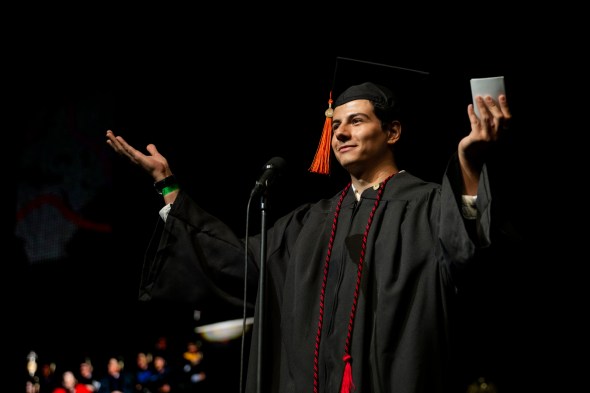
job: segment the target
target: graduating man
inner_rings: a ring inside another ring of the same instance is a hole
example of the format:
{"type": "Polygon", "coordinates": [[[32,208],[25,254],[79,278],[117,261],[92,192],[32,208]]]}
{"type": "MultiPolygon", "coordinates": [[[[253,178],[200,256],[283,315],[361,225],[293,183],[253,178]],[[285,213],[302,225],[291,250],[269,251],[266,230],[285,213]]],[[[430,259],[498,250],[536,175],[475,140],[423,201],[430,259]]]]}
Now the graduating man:
{"type": "MultiPolygon", "coordinates": [[[[403,134],[398,99],[391,88],[369,81],[351,86],[338,95],[328,111],[328,144],[338,162],[349,174],[351,180],[334,196],[301,206],[280,218],[267,230],[266,245],[267,289],[265,293],[265,344],[263,349],[264,371],[262,381],[257,376],[258,323],[254,324],[246,386],[246,392],[371,392],[447,392],[452,385],[452,321],[458,286],[464,278],[462,271],[492,245],[491,187],[486,162],[490,149],[511,118],[505,95],[480,97],[466,108],[471,130],[462,138],[449,162],[440,184],[424,181],[398,166],[395,149],[403,134]],[[474,104],[479,108],[480,117],[474,113],[474,104]]],[[[114,150],[142,168],[152,177],[165,205],[160,212],[162,227],[155,253],[146,256],[140,299],[183,299],[197,305],[216,295],[235,303],[242,301],[243,291],[235,284],[243,281],[246,259],[250,292],[256,291],[261,260],[261,235],[239,238],[232,228],[201,208],[178,184],[166,158],[150,143],[143,154],[109,129],[106,134],[107,142],[114,150]]],[[[323,164],[313,166],[312,171],[322,171],[323,164]]]]}

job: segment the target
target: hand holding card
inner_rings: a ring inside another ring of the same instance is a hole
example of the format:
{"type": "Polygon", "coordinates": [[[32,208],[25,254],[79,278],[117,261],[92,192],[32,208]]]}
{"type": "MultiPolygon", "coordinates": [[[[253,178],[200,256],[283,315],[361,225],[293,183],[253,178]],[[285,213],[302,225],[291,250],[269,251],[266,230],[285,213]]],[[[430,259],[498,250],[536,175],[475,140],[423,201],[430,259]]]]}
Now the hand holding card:
{"type": "Polygon", "coordinates": [[[504,76],[496,76],[498,77],[480,78],[475,78],[470,80],[471,86],[472,97],[474,108],[475,113],[479,118],[480,115],[478,107],[475,101],[475,97],[478,96],[484,97],[489,94],[493,99],[497,101],[500,94],[505,94],[504,76]]]}

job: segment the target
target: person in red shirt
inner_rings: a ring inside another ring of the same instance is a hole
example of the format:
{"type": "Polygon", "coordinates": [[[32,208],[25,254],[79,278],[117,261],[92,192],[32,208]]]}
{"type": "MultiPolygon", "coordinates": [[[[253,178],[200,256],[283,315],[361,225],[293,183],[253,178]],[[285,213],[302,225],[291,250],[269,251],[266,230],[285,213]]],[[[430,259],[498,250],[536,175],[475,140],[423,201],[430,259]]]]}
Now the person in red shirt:
{"type": "Polygon", "coordinates": [[[62,376],[62,381],[61,386],[54,389],[52,393],[92,393],[85,384],[79,383],[75,376],[73,372],[69,371],[65,371],[62,376]]]}

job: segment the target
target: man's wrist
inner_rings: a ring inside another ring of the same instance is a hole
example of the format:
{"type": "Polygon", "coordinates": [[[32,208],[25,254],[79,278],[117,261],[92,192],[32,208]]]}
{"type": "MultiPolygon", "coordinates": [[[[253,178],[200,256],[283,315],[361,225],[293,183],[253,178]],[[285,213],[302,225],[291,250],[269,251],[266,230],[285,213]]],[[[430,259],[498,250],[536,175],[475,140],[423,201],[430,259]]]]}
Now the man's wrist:
{"type": "Polygon", "coordinates": [[[171,175],[159,181],[154,183],[154,186],[159,195],[163,195],[163,196],[178,189],[179,187],[178,183],[174,175],[171,175]]]}

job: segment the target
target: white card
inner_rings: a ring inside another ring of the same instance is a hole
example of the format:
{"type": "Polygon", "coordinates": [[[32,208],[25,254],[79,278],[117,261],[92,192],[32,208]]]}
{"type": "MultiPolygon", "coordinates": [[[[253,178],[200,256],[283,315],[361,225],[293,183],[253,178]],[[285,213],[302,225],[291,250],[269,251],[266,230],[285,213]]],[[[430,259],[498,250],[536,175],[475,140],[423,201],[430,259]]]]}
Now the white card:
{"type": "Polygon", "coordinates": [[[489,94],[493,99],[497,101],[500,94],[505,94],[504,76],[496,76],[498,77],[480,78],[475,78],[470,80],[472,96],[473,103],[475,112],[478,117],[480,116],[478,107],[475,101],[475,97],[479,95],[480,96],[484,97],[489,94]]]}

